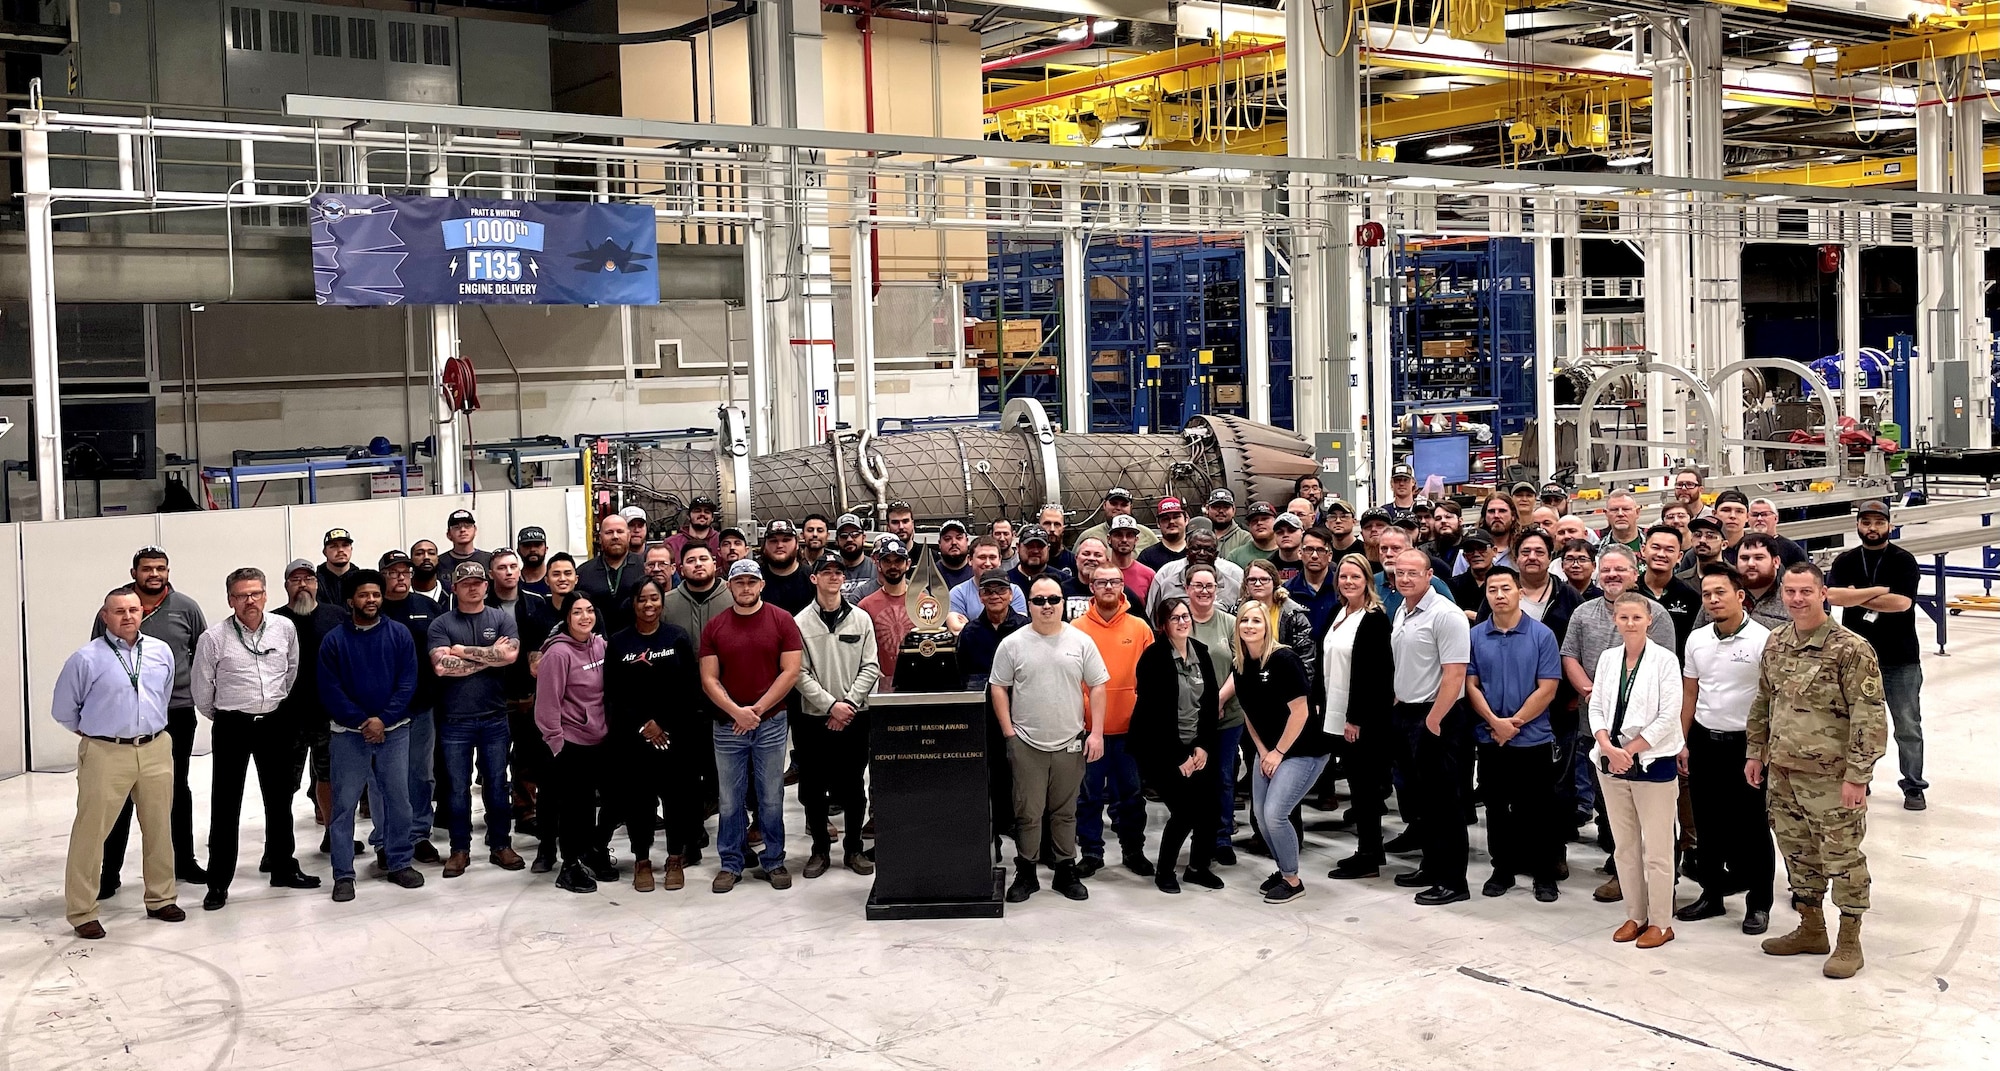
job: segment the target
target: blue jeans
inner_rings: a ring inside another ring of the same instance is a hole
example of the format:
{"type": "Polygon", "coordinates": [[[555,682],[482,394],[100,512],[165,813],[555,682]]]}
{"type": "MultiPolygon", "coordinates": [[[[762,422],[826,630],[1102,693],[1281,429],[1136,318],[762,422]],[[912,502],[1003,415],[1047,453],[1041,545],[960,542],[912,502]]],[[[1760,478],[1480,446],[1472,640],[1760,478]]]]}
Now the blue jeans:
{"type": "MultiPolygon", "coordinates": [[[[754,777],[756,797],[760,802],[756,817],[764,840],[757,862],[768,872],[785,865],[783,813],[784,777],[789,736],[787,714],[779,713],[761,722],[751,733],[738,735],[731,725],[717,724],[712,730],[718,776],[719,808],[717,847],[721,869],[739,874],[743,871],[748,827],[747,800],[754,777]]],[[[849,821],[861,821],[863,816],[850,816],[849,821]]]]}
{"type": "Polygon", "coordinates": [[[410,808],[408,771],[410,734],[407,726],[388,731],[382,744],[370,744],[359,731],[330,733],[329,756],[333,793],[333,811],[328,825],[334,880],[351,880],[355,877],[353,837],[356,810],[364,787],[370,796],[372,821],[387,843],[387,866],[392,873],[412,864],[412,843],[409,836],[410,808]]]}
{"type": "MultiPolygon", "coordinates": [[[[434,759],[435,735],[435,715],[429,711],[413,714],[406,729],[409,740],[409,768],[410,840],[412,844],[430,839],[433,823],[435,775],[434,759]]],[[[378,824],[369,836],[368,842],[372,848],[381,849],[383,840],[382,826],[378,824]]]]}
{"type": "Polygon", "coordinates": [[[444,752],[450,789],[446,816],[451,852],[469,852],[471,844],[471,820],[470,805],[475,748],[483,781],[487,845],[492,851],[511,846],[511,802],[507,773],[510,734],[507,717],[502,713],[486,717],[444,718],[437,734],[444,752]]]}
{"type": "Polygon", "coordinates": [[[1291,812],[1312,789],[1330,760],[1330,756],[1286,757],[1279,765],[1275,776],[1267,778],[1263,773],[1261,761],[1254,761],[1252,769],[1252,805],[1258,818],[1260,828],[1279,872],[1288,877],[1298,874],[1300,844],[1290,819],[1291,812]]]}
{"type": "Polygon", "coordinates": [[[1114,830],[1122,850],[1134,857],[1143,856],[1146,808],[1137,761],[1127,749],[1125,734],[1105,735],[1103,755],[1098,760],[1087,764],[1081,790],[1077,821],[1079,851],[1082,856],[1102,860],[1104,856],[1104,810],[1109,804],[1114,830]]]}
{"type": "Polygon", "coordinates": [[[1891,719],[1901,775],[1898,784],[1905,793],[1925,791],[1929,786],[1923,776],[1924,746],[1919,692],[1923,682],[1922,665],[1915,663],[1908,665],[1881,668],[1886,703],[1891,719]]]}
{"type": "Polygon", "coordinates": [[[1220,782],[1220,820],[1217,837],[1217,847],[1233,847],[1232,840],[1235,829],[1235,796],[1236,776],[1243,725],[1218,730],[1217,754],[1210,757],[1209,763],[1217,769],[1220,782]]]}

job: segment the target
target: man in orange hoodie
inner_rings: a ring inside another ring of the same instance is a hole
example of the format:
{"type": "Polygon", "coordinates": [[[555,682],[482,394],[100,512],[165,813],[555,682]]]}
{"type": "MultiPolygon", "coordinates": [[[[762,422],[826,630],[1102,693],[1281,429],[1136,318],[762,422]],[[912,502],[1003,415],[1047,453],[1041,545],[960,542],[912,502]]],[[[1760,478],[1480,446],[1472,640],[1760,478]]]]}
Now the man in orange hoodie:
{"type": "Polygon", "coordinates": [[[1129,607],[1123,575],[1117,566],[1103,563],[1090,576],[1091,601],[1086,612],[1070,622],[1093,640],[1108,671],[1103,755],[1086,766],[1077,821],[1081,878],[1094,874],[1104,866],[1104,808],[1108,804],[1126,868],[1141,876],[1151,876],[1155,871],[1144,850],[1145,806],[1137,762],[1125,746],[1136,698],[1136,668],[1141,654],[1154,640],[1153,629],[1129,607]]]}

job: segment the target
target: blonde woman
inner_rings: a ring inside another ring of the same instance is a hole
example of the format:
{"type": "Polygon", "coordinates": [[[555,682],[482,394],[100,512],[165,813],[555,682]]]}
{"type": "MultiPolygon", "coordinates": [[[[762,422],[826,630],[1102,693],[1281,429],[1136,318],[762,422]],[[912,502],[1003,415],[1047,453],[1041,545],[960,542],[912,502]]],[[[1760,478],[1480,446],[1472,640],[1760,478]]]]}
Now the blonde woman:
{"type": "Polygon", "coordinates": [[[1252,805],[1277,868],[1262,886],[1267,903],[1285,903],[1305,894],[1298,874],[1300,841],[1290,821],[1291,811],[1311,789],[1329,762],[1332,740],[1310,717],[1308,709],[1309,677],[1296,652],[1274,639],[1277,610],[1247,598],[1239,608],[1233,666],[1237,697],[1245,712],[1247,730],[1258,757],[1252,768],[1252,805]]]}
{"type": "Polygon", "coordinates": [[[1320,649],[1318,691],[1321,697],[1325,733],[1346,741],[1345,767],[1353,796],[1357,851],[1328,872],[1329,879],[1375,878],[1385,858],[1382,846],[1381,824],[1390,787],[1391,744],[1389,715],[1394,703],[1391,627],[1365,555],[1351,552],[1334,566],[1334,581],[1340,600],[1320,649]]]}
{"type": "Polygon", "coordinates": [[[1675,828],[1679,788],[1677,757],[1682,748],[1680,665],[1672,650],[1648,638],[1654,604],[1636,591],[1625,591],[1612,602],[1612,619],[1621,643],[1604,651],[1598,661],[1588,710],[1605,805],[1613,832],[1617,868],[1628,917],[1612,938],[1619,943],[1637,942],[1639,948],[1655,948],[1674,939],[1672,927],[1661,925],[1673,912],[1675,828]]]}

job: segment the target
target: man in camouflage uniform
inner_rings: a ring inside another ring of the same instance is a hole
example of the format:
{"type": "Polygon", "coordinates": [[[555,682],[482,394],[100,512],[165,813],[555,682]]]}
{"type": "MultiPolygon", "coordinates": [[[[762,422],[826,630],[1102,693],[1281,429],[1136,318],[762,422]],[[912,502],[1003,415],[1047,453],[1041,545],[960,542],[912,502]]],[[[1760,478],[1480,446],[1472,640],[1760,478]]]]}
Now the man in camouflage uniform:
{"type": "Polygon", "coordinates": [[[1779,581],[1791,622],[1772,631],[1762,658],[1759,686],[1748,715],[1746,777],[1751,785],[1760,785],[1769,770],[1768,811],[1801,922],[1791,934],[1763,941],[1763,950],[1770,955],[1826,954],[1830,949],[1821,904],[1829,888],[1840,915],[1838,944],[1822,969],[1827,978],[1851,978],[1864,965],[1860,943],[1861,915],[1869,907],[1869,876],[1861,846],[1866,827],[1866,793],[1874,765],[1886,750],[1887,722],[1881,673],[1870,643],[1827,617],[1825,578],[1815,565],[1799,562],[1786,570],[1779,581]]]}

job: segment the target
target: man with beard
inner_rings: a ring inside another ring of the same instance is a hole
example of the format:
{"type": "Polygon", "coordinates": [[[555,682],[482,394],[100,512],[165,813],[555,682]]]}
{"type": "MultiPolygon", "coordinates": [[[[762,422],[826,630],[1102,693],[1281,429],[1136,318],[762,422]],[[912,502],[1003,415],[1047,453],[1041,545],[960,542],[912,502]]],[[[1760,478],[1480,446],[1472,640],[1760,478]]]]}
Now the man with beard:
{"type": "Polygon", "coordinates": [[[1326,496],[1323,484],[1317,474],[1307,474],[1294,479],[1294,498],[1302,499],[1308,504],[1312,518],[1308,528],[1318,523],[1322,515],[1322,505],[1326,496]]]}
{"type": "MultiPolygon", "coordinates": [[[[1076,548],[1077,572],[1064,582],[1064,592],[1067,600],[1065,610],[1068,620],[1077,621],[1088,612],[1090,603],[1095,594],[1095,587],[1091,581],[1099,568],[1108,565],[1115,568],[1109,547],[1102,540],[1092,537],[1078,543],[1076,548]]],[[[1134,608],[1143,606],[1143,601],[1137,599],[1135,593],[1126,587],[1123,594],[1134,608]]]]}
{"type": "Polygon", "coordinates": [[[1279,512],[1272,503],[1259,501],[1251,504],[1246,513],[1246,522],[1249,538],[1224,555],[1226,559],[1240,567],[1246,567],[1250,561],[1260,558],[1270,559],[1279,549],[1275,523],[1279,512]]]}
{"type": "Polygon", "coordinates": [[[707,495],[696,495],[687,504],[685,521],[682,528],[665,541],[675,562],[682,560],[682,551],[690,541],[705,545],[718,560],[720,552],[719,535],[714,526],[717,503],[707,495]]]}
{"type": "MultiPolygon", "coordinates": [[[[411,812],[411,835],[415,861],[434,865],[443,861],[430,839],[435,815],[436,778],[435,715],[439,684],[427,658],[418,658],[417,685],[409,705],[410,723],[409,803],[411,812]]],[[[380,557],[378,568],[385,582],[380,615],[403,625],[410,633],[416,650],[427,650],[429,624],[443,611],[436,602],[412,592],[412,561],[403,551],[391,550],[380,557]]],[[[386,853],[382,853],[380,826],[370,837],[386,870],[386,853]]],[[[496,553],[496,562],[512,560],[496,553]]]]}
{"type": "Polygon", "coordinates": [[[1122,515],[1111,522],[1108,543],[1112,564],[1119,569],[1125,580],[1126,589],[1138,596],[1131,604],[1135,612],[1143,613],[1144,601],[1156,572],[1137,560],[1137,543],[1142,526],[1130,515],[1122,515]]]}
{"type": "Polygon", "coordinates": [[[1416,481],[1412,467],[1407,464],[1392,465],[1390,476],[1391,501],[1378,507],[1393,519],[1411,514],[1416,509],[1416,481]]]}
{"type": "MultiPolygon", "coordinates": [[[[1142,794],[1138,760],[1125,744],[1136,702],[1137,668],[1140,655],[1154,640],[1153,628],[1141,617],[1131,612],[1137,605],[1126,595],[1123,577],[1114,564],[1095,565],[1089,575],[1091,596],[1084,612],[1071,623],[1092,640],[1110,676],[1106,686],[1106,714],[1102,729],[1104,744],[1101,756],[1086,765],[1077,822],[1080,878],[1089,878],[1105,865],[1104,819],[1107,806],[1124,867],[1140,877],[1154,877],[1156,869],[1145,853],[1146,802],[1142,794]]],[[[1102,545],[1092,540],[1079,545],[1079,566],[1084,547],[1102,545]]]]}
{"type": "Polygon", "coordinates": [[[654,580],[664,593],[673,587],[675,571],[670,552],[662,543],[655,543],[646,549],[642,568],[647,578],[654,580]]]}
{"type": "Polygon", "coordinates": [[[1156,507],[1156,514],[1160,535],[1159,541],[1139,551],[1138,560],[1156,573],[1168,563],[1182,559],[1186,556],[1188,523],[1183,503],[1179,498],[1168,496],[1160,499],[1156,507]]]}
{"type": "Polygon", "coordinates": [[[723,528],[718,536],[718,559],[720,564],[725,567],[750,557],[750,550],[747,538],[742,529],[735,527],[723,528]]]}
{"type": "Polygon", "coordinates": [[[1219,558],[1219,542],[1213,532],[1195,531],[1189,537],[1189,552],[1183,560],[1170,563],[1157,573],[1147,597],[1146,613],[1149,618],[1160,602],[1168,598],[1186,596],[1185,579],[1187,570],[1196,565],[1214,566],[1218,588],[1215,600],[1216,607],[1226,613],[1234,613],[1239,601],[1244,572],[1242,568],[1219,558]]]}
{"type": "Polygon", "coordinates": [[[1779,578],[1781,566],[1774,538],[1762,533],[1749,532],[1737,543],[1735,565],[1746,587],[1746,607],[1751,616],[1774,632],[1791,619],[1784,606],[1779,578]]]}
{"type": "Polygon", "coordinates": [[[935,560],[947,589],[972,580],[976,571],[970,561],[970,535],[965,523],[956,519],[948,519],[940,527],[935,560]]]}
{"type": "MultiPolygon", "coordinates": [[[[333,805],[329,747],[329,720],[318,691],[318,651],[324,636],[348,617],[336,603],[321,604],[315,565],[301,558],[288,563],[284,580],[286,603],[273,612],[293,624],[302,652],[298,679],[279,708],[279,716],[297,728],[298,740],[293,752],[291,784],[297,785],[311,766],[310,786],[317,824],[327,826],[333,805]]],[[[324,837],[318,849],[324,854],[331,853],[330,839],[324,837]]],[[[272,861],[263,860],[260,871],[272,861]]]]}
{"type": "MultiPolygon", "coordinates": [[[[411,802],[407,797],[409,702],[416,688],[418,657],[405,629],[383,621],[380,611],[385,582],[379,573],[358,569],[348,583],[350,618],[326,637],[320,648],[322,699],[333,722],[332,767],[336,782],[332,824],[335,903],[354,899],[354,857],[351,842],[355,809],[365,787],[370,797],[372,819],[385,836],[384,868],[390,881],[409,890],[426,884],[422,875],[413,867],[408,826],[411,802]]],[[[460,571],[480,568],[469,561],[457,567],[460,571]]]]}
{"type": "Polygon", "coordinates": [[[762,601],[763,576],[755,562],[739,561],[731,565],[727,582],[730,601],[704,628],[699,645],[700,681],[717,717],[712,732],[720,792],[718,851],[721,867],[711,887],[714,893],[728,893],[740,882],[746,855],[749,807],[754,799],[765,802],[756,815],[762,834],[758,877],[780,890],[791,888],[792,878],[786,867],[782,798],[788,725],[787,700],[802,670],[803,641],[793,617],[762,601]]]}
{"type": "Polygon", "coordinates": [[[477,549],[474,545],[477,535],[477,527],[472,513],[467,510],[457,510],[449,514],[447,521],[447,535],[450,547],[440,559],[440,574],[453,575],[457,565],[467,562],[478,562],[483,568],[490,564],[490,552],[477,549]]]}
{"type": "MultiPolygon", "coordinates": [[[[194,805],[187,780],[196,730],[196,718],[191,689],[191,672],[196,643],[209,626],[198,602],[172,588],[167,553],[158,547],[147,546],[135,553],[130,574],[142,614],[140,633],[159,642],[174,656],[175,672],[168,704],[166,733],[170,736],[174,775],[171,833],[177,881],[205,885],[208,877],[195,856],[192,823],[194,805]]],[[[134,802],[128,797],[104,842],[104,859],[100,882],[100,899],[117,891],[134,811],[134,802]]],[[[107,633],[103,614],[94,619],[92,639],[99,639],[107,633]]]]}
{"type": "Polygon", "coordinates": [[[1462,511],[1457,502],[1447,498],[1437,502],[1431,510],[1432,532],[1431,539],[1419,547],[1434,558],[1448,562],[1455,560],[1462,534],[1462,511]]]}
{"type": "Polygon", "coordinates": [[[1855,517],[1860,546],[1846,551],[1834,560],[1829,578],[1829,602],[1842,609],[1842,625],[1864,638],[1875,651],[1883,680],[1884,695],[1893,726],[1906,810],[1920,811],[1926,808],[1920,693],[1923,678],[1917,637],[1914,604],[1921,575],[1914,555],[1890,541],[1891,523],[1889,505],[1880,499],[1862,503],[1855,517]]]}
{"type": "Polygon", "coordinates": [[[1804,550],[1795,542],[1779,533],[1779,513],[1776,505],[1770,498],[1760,498],[1749,501],[1746,525],[1747,531],[1764,533],[1772,538],[1779,558],[1781,572],[1790,566],[1808,560],[1804,550]]]}
{"type": "MultiPolygon", "coordinates": [[[[1102,502],[1103,521],[1087,529],[1077,537],[1078,544],[1084,538],[1096,537],[1107,541],[1112,523],[1118,516],[1133,516],[1133,498],[1130,491],[1122,487],[1115,487],[1107,491],[1102,502]]],[[[1138,545],[1141,550],[1157,542],[1158,538],[1151,530],[1140,525],[1138,529],[1138,545]]],[[[1138,524],[1136,516],[1133,523],[1138,524]]]]}
{"type": "Polygon", "coordinates": [[[1692,467],[1684,467],[1676,472],[1674,477],[1673,496],[1687,506],[1691,519],[1708,515],[1710,511],[1703,501],[1704,485],[1704,478],[1699,469],[1692,467]]]}
{"type": "Polygon", "coordinates": [[[327,530],[323,539],[323,550],[324,560],[317,570],[319,589],[323,591],[344,591],[346,576],[354,570],[352,563],[353,541],[349,532],[344,527],[327,530]]]}
{"type": "Polygon", "coordinates": [[[1038,523],[1047,539],[1049,552],[1048,563],[1053,568],[1073,573],[1077,565],[1073,551],[1065,541],[1066,519],[1065,512],[1059,504],[1043,505],[1038,517],[1038,523]]]}
{"type": "MultiPolygon", "coordinates": [[[[561,617],[552,600],[520,587],[521,564],[517,553],[503,549],[494,552],[486,605],[507,614],[515,622],[524,655],[505,669],[505,696],[509,731],[510,791],[515,828],[540,837],[533,873],[545,873],[554,868],[555,836],[542,836],[539,789],[551,775],[554,759],[534,719],[536,680],[533,672],[547,638],[561,626],[561,617]]],[[[556,571],[567,593],[576,587],[573,562],[563,561],[556,571]]],[[[605,631],[605,615],[598,614],[596,631],[605,631]]]]}
{"type": "Polygon", "coordinates": [[[538,526],[530,526],[520,529],[517,535],[516,548],[520,556],[522,566],[520,580],[523,589],[545,596],[549,594],[546,576],[547,540],[545,530],[538,526]]]}
{"type": "Polygon", "coordinates": [[[1288,510],[1277,517],[1274,523],[1277,548],[1270,556],[1270,560],[1279,567],[1279,584],[1287,583],[1297,577],[1303,566],[1301,551],[1304,526],[1298,515],[1288,510]]]}
{"type": "Polygon", "coordinates": [[[629,552],[635,555],[641,555],[647,545],[648,522],[644,509],[632,504],[619,511],[619,516],[627,522],[627,543],[629,552]]]}
{"type": "Polygon", "coordinates": [[[862,598],[857,606],[871,618],[881,671],[880,691],[893,692],[897,657],[904,638],[915,626],[908,614],[906,602],[910,564],[910,553],[900,540],[892,535],[883,538],[878,544],[876,556],[877,579],[874,589],[862,598]]]}
{"type": "Polygon", "coordinates": [[[1378,575],[1386,573],[1391,569],[1391,562],[1383,557],[1379,546],[1380,536],[1388,529],[1393,518],[1383,509],[1373,508],[1364,512],[1359,519],[1362,551],[1370,563],[1372,571],[1378,575]]]}
{"type": "Polygon", "coordinates": [[[579,566],[577,586],[597,608],[598,632],[609,633],[618,631],[630,625],[630,601],[632,592],[643,575],[641,563],[632,553],[628,540],[629,528],[623,516],[608,515],[599,522],[599,554],[579,566]]]}
{"type": "MultiPolygon", "coordinates": [[[[430,599],[443,607],[448,594],[440,578],[440,555],[437,545],[429,540],[418,540],[411,545],[409,552],[413,569],[412,592],[430,599]]],[[[337,603],[342,600],[336,598],[328,600],[337,603]]]]}
{"type": "Polygon", "coordinates": [[[1018,542],[1019,562],[1009,573],[1010,581],[1024,592],[1029,590],[1034,580],[1046,575],[1060,586],[1067,582],[1070,575],[1068,571],[1051,565],[1051,538],[1037,525],[1026,527],[1018,542]]]}
{"type": "Polygon", "coordinates": [[[1552,509],[1558,519],[1570,511],[1570,496],[1566,487],[1559,482],[1549,481],[1543,484],[1538,495],[1539,505],[1552,509]]]}
{"type": "Polygon", "coordinates": [[[843,585],[844,596],[850,602],[858,602],[876,578],[876,567],[868,548],[865,530],[857,514],[847,513],[839,516],[835,529],[835,545],[846,575],[843,585]]]}
{"type": "Polygon", "coordinates": [[[799,560],[804,563],[814,563],[826,555],[832,531],[830,519],[822,513],[808,513],[799,527],[799,560]]]}
{"type": "Polygon", "coordinates": [[[506,681],[508,668],[520,658],[520,636],[513,616],[486,604],[489,571],[479,563],[467,561],[453,567],[453,606],[433,622],[428,633],[428,657],[441,681],[439,734],[450,784],[447,810],[451,851],[442,873],[446,879],[461,876],[468,867],[472,828],[470,805],[476,751],[484,791],[487,844],[492,864],[506,870],[522,870],[526,865],[510,844],[511,807],[507,768],[509,733],[506,681]]]}
{"type": "Polygon", "coordinates": [[[725,590],[718,580],[716,555],[703,543],[695,542],[683,547],[679,569],[681,582],[667,593],[662,619],[696,638],[716,612],[727,605],[727,600],[717,601],[715,597],[725,590]]]}
{"type": "Polygon", "coordinates": [[[1233,492],[1226,488],[1215,488],[1210,494],[1203,508],[1204,515],[1210,522],[1212,530],[1216,537],[1219,557],[1226,560],[1231,552],[1250,541],[1251,537],[1247,531],[1235,523],[1235,498],[1233,492]]]}
{"type": "Polygon", "coordinates": [[[1347,554],[1364,552],[1360,538],[1356,530],[1356,516],[1350,503],[1339,497],[1322,499],[1323,524],[1331,538],[1330,546],[1336,562],[1347,554]]]}
{"type": "Polygon", "coordinates": [[[770,522],[764,529],[761,562],[765,584],[763,600],[794,616],[813,601],[815,588],[812,575],[801,563],[798,556],[799,542],[796,530],[788,520],[778,519],[770,522]]]}

